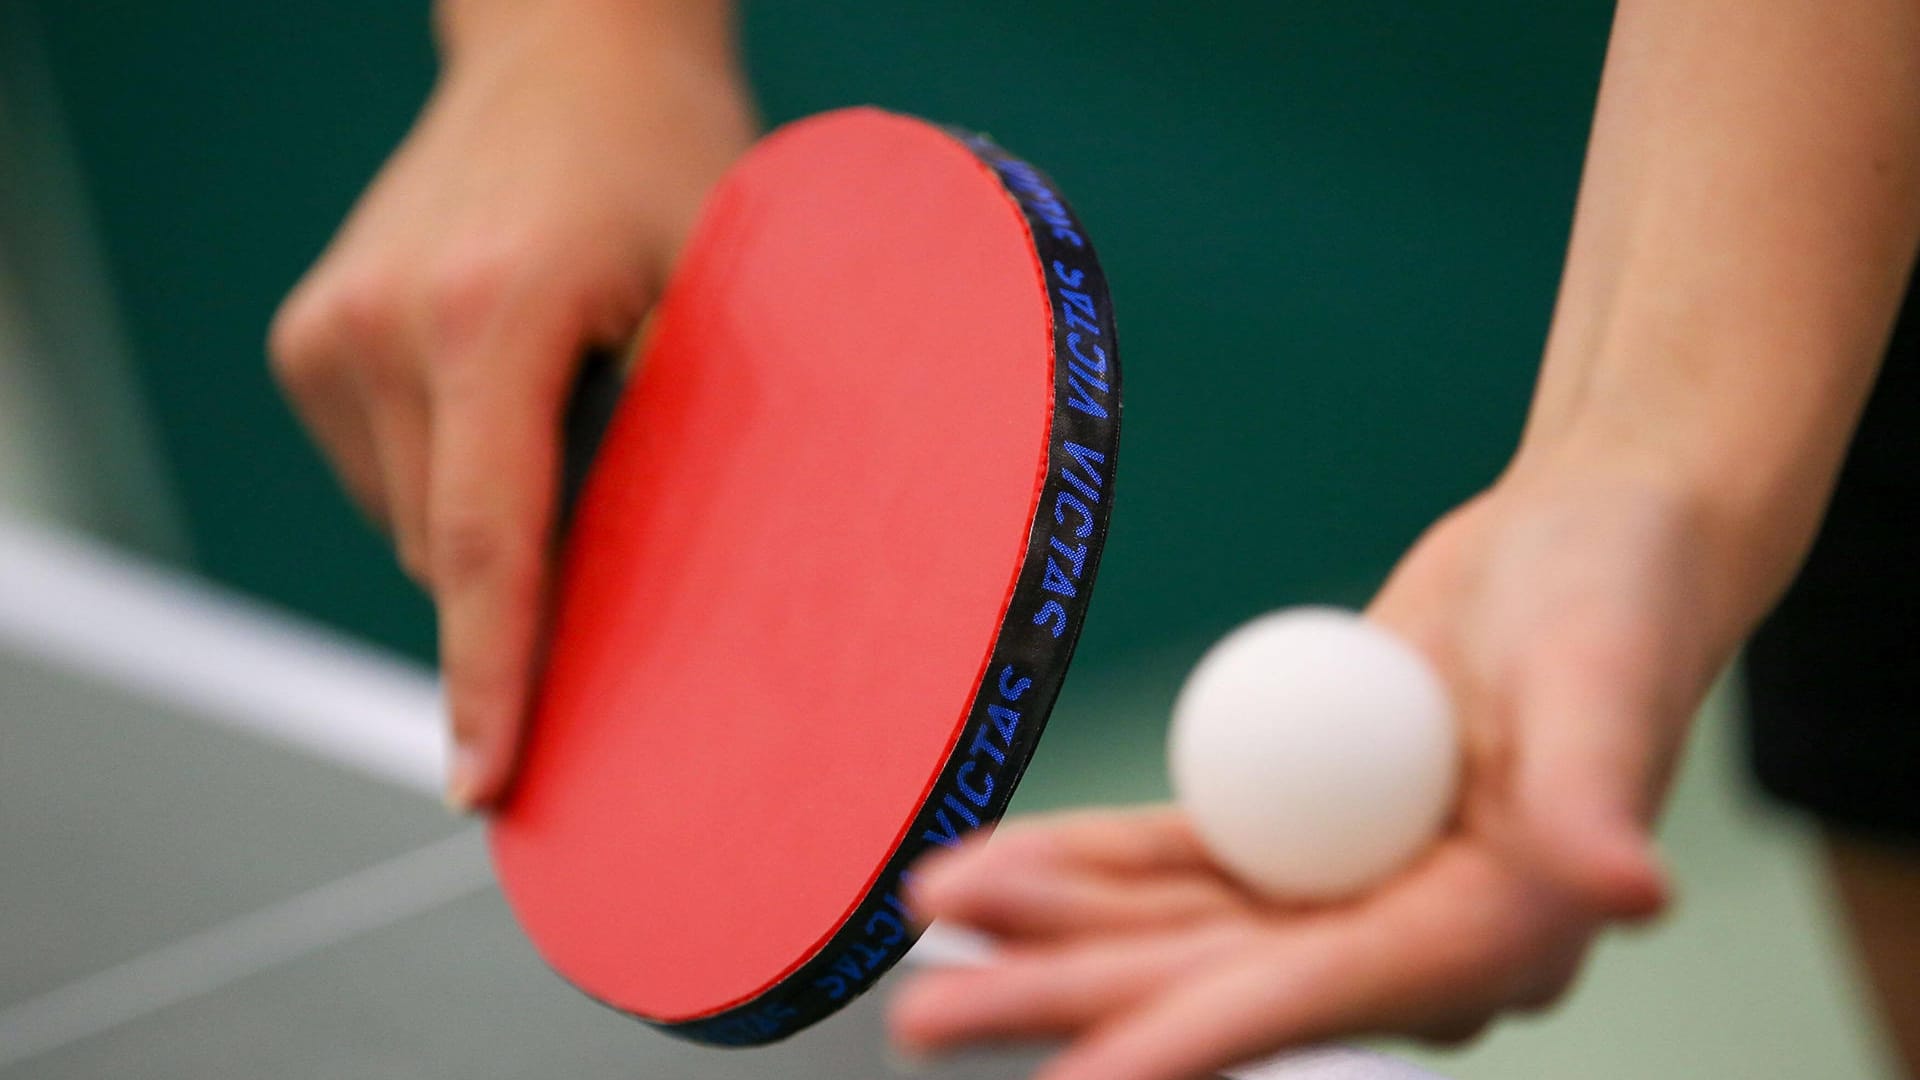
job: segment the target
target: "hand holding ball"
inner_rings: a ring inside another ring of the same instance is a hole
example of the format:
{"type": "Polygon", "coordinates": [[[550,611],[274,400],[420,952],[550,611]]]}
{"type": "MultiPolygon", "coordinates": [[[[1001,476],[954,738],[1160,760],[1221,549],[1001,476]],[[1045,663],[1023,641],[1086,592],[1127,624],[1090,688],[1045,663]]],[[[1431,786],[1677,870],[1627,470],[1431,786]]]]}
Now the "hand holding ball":
{"type": "Polygon", "coordinates": [[[1252,889],[1281,899],[1329,900],[1364,890],[1407,862],[1433,839],[1451,811],[1458,775],[1459,741],[1445,688],[1424,658],[1406,643],[1359,615],[1328,608],[1303,608],[1266,615],[1229,634],[1202,657],[1176,701],[1170,744],[1171,772],[1175,795],[1213,856],[1252,889]]]}

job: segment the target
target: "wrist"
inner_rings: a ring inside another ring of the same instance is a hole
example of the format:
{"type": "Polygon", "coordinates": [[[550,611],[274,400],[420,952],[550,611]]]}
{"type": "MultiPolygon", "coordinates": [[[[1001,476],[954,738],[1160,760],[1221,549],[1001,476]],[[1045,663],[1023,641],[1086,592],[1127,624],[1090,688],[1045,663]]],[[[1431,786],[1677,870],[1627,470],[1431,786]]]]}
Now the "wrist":
{"type": "Polygon", "coordinates": [[[1671,521],[1689,538],[1710,623],[1737,644],[1772,606],[1797,571],[1817,531],[1846,443],[1846,428],[1830,439],[1799,439],[1717,424],[1714,417],[1662,416],[1657,408],[1612,409],[1589,405],[1561,417],[1552,431],[1531,428],[1500,483],[1524,488],[1539,485],[1583,493],[1624,513],[1655,513],[1671,521]]]}
{"type": "Polygon", "coordinates": [[[435,35],[444,66],[466,65],[482,57],[555,47],[564,50],[613,51],[653,58],[669,55],[732,72],[737,66],[732,4],[723,0],[436,0],[434,7],[435,35]]]}

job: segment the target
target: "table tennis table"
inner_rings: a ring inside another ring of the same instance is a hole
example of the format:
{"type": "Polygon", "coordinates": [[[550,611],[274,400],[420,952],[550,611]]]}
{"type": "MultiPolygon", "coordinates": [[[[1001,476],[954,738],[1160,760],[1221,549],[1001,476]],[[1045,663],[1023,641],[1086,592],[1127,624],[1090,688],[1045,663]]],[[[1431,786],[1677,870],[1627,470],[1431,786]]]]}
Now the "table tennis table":
{"type": "MultiPolygon", "coordinates": [[[[480,1079],[537,1076],[798,1080],[914,1076],[937,1080],[998,1080],[1029,1075],[1041,1051],[994,1051],[921,1065],[890,1060],[882,1027],[887,984],[838,1017],[768,1049],[718,1050],[680,1042],[593,1004],[544,968],[520,934],[493,884],[479,827],[440,809],[437,692],[429,672],[327,630],[70,534],[0,518],[0,1054],[0,1080],[376,1077],[480,1079]]],[[[1399,1080],[1427,1075],[1390,1057],[1334,1047],[1235,1072],[1259,1080],[1399,1080]]],[[[962,940],[936,930],[908,962],[941,962],[962,940]]]]}

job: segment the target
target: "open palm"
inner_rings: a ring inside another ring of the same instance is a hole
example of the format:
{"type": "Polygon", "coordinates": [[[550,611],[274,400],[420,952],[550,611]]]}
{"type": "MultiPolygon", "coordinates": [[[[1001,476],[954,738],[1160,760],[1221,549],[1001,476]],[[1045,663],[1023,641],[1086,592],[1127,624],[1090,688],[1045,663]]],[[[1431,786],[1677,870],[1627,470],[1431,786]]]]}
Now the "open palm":
{"type": "Polygon", "coordinates": [[[978,927],[1000,943],[990,963],[921,974],[894,1004],[893,1034],[907,1048],[925,1053],[975,1041],[1065,1040],[1068,1045],[1041,1075],[1048,1080],[1180,1080],[1289,1046],[1363,1033],[1396,1033],[1437,1040],[1466,1038],[1504,1011],[1546,1005],[1568,986],[1594,933],[1613,920],[1648,918],[1663,906],[1666,889],[1646,836],[1689,715],[1739,638],[1712,616],[1707,566],[1683,513],[1637,485],[1531,485],[1516,477],[1441,521],[1407,556],[1369,612],[1418,646],[1441,670],[1462,717],[1466,775],[1461,803],[1444,836],[1412,865],[1368,894],[1337,905],[1290,905],[1250,893],[1211,862],[1176,806],[1079,812],[1010,825],[992,839],[934,857],[921,867],[913,897],[920,915],[978,927]]]}

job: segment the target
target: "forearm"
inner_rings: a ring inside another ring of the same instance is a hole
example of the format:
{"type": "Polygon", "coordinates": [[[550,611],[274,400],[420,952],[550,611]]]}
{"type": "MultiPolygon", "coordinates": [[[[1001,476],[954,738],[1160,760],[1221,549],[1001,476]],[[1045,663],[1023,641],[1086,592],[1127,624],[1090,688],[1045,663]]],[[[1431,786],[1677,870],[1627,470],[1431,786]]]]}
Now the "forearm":
{"type": "Polygon", "coordinates": [[[1600,96],[1564,279],[1540,382],[1516,469],[1544,461],[1602,461],[1693,501],[1728,561],[1738,608],[1763,609],[1795,567],[1813,533],[1878,361],[1920,238],[1920,4],[1905,0],[1624,0],[1619,9],[1600,96]]]}

